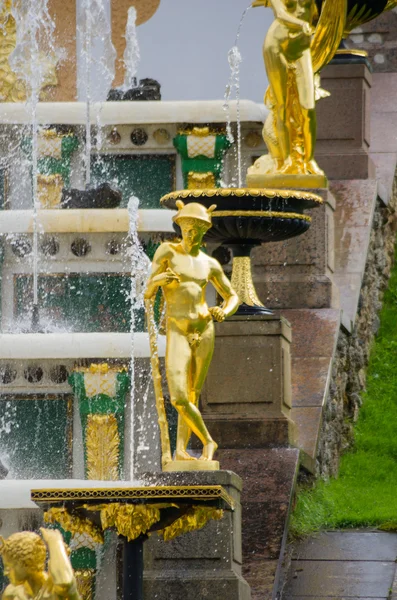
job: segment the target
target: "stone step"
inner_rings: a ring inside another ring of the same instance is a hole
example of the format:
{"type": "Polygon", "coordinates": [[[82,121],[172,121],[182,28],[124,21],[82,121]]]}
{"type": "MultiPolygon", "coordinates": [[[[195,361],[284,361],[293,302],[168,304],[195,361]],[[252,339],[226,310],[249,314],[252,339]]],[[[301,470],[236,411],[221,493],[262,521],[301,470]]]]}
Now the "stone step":
{"type": "Polygon", "coordinates": [[[292,559],[296,560],[341,561],[382,561],[380,562],[394,561],[397,556],[397,535],[391,533],[371,531],[365,532],[335,531],[337,532],[325,532],[317,534],[300,543],[294,550],[292,559]]]}
{"type": "Polygon", "coordinates": [[[292,554],[292,559],[282,600],[293,600],[333,598],[339,600],[370,599],[375,600],[397,598],[396,558],[397,554],[397,534],[367,530],[323,532],[312,536],[295,545],[292,554]]]}
{"type": "Polygon", "coordinates": [[[243,575],[251,587],[252,600],[271,600],[278,587],[281,565],[284,555],[289,517],[299,465],[299,450],[292,448],[268,448],[251,450],[219,450],[217,455],[223,469],[231,470],[239,474],[243,481],[242,502],[242,521],[243,575]]]}
{"type": "Polygon", "coordinates": [[[317,599],[322,596],[340,599],[341,596],[363,598],[387,598],[392,585],[396,567],[395,562],[365,561],[316,561],[292,561],[291,566],[292,577],[287,584],[284,596],[285,600],[291,600],[301,596],[311,597],[317,599]]]}

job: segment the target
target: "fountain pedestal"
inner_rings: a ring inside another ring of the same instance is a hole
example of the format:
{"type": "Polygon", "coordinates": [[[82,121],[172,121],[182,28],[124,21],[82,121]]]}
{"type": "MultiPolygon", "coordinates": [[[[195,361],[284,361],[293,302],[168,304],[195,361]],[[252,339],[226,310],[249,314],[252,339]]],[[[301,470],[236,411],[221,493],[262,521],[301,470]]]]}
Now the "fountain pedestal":
{"type": "Polygon", "coordinates": [[[250,588],[241,575],[242,552],[241,541],[241,508],[240,503],[241,479],[232,472],[213,472],[144,474],[144,484],[138,486],[126,481],[110,482],[72,480],[62,481],[59,488],[34,489],[31,493],[32,500],[45,511],[45,521],[59,524],[73,534],[84,534],[98,543],[104,542],[103,531],[115,529],[123,544],[123,600],[164,600],[189,597],[193,600],[205,598],[207,592],[213,598],[227,598],[231,600],[250,600],[250,588]]]}
{"type": "Polygon", "coordinates": [[[232,317],[225,322],[216,324],[216,341],[213,361],[201,396],[202,412],[209,429],[221,449],[232,448],[261,448],[271,445],[286,445],[294,440],[294,425],[290,418],[291,406],[291,359],[290,355],[291,327],[283,317],[272,315],[258,315],[249,317],[232,317]]]}
{"type": "Polygon", "coordinates": [[[252,263],[255,279],[255,284],[259,297],[266,300],[266,305],[272,309],[295,308],[325,308],[338,305],[338,291],[333,281],[334,265],[334,222],[335,200],[331,192],[327,190],[315,190],[323,199],[323,204],[307,212],[312,220],[311,227],[304,235],[286,240],[282,243],[275,242],[264,244],[254,249],[252,253],[252,263]]]}
{"type": "Polygon", "coordinates": [[[166,542],[158,536],[151,536],[145,545],[144,600],[164,600],[184,598],[191,600],[202,600],[206,598],[234,600],[250,600],[251,596],[249,586],[242,576],[241,504],[240,499],[242,484],[240,477],[229,471],[216,472],[164,473],[157,475],[145,476],[145,479],[156,484],[188,486],[200,485],[209,486],[216,484],[221,485],[233,501],[234,511],[225,510],[222,520],[212,520],[203,528],[166,542]]]}

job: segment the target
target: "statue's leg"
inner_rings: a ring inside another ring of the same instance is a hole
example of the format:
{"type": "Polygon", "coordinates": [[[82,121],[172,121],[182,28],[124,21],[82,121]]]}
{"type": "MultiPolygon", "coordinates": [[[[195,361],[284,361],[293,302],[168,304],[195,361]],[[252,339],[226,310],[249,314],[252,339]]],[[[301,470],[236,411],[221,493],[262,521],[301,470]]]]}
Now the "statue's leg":
{"type": "MultiPolygon", "coordinates": [[[[196,348],[192,358],[192,383],[194,391],[196,406],[198,403],[203,386],[206,379],[213,355],[214,349],[215,333],[213,321],[208,323],[208,324],[206,329],[201,336],[201,340],[199,345],[196,348]]],[[[203,459],[212,460],[214,452],[217,448],[217,444],[212,441],[208,446],[204,446],[203,453],[201,457],[203,459]]]]}
{"type": "Polygon", "coordinates": [[[298,61],[296,61],[296,80],[302,116],[303,130],[305,149],[305,161],[311,171],[310,164],[316,171],[322,172],[318,167],[314,167],[313,163],[317,131],[317,127],[315,107],[315,99],[314,76],[311,57],[310,50],[306,50],[298,61]]]}
{"type": "Polygon", "coordinates": [[[192,431],[183,418],[179,413],[178,418],[177,432],[176,449],[176,460],[196,460],[187,452],[187,448],[191,435],[192,431]]]}
{"type": "Polygon", "coordinates": [[[288,71],[287,64],[281,53],[269,50],[264,47],[264,59],[270,87],[274,101],[275,106],[276,124],[276,130],[279,140],[281,155],[284,163],[290,159],[291,148],[289,128],[287,122],[287,114],[286,107],[287,103],[288,79],[288,71]]]}
{"type": "Polygon", "coordinates": [[[192,364],[192,350],[185,335],[175,326],[169,322],[167,334],[166,369],[171,402],[178,412],[180,417],[184,420],[188,428],[192,430],[202,443],[204,447],[210,445],[213,441],[205,425],[200,412],[196,406],[191,401],[191,394],[193,389],[191,372],[192,364]]]}

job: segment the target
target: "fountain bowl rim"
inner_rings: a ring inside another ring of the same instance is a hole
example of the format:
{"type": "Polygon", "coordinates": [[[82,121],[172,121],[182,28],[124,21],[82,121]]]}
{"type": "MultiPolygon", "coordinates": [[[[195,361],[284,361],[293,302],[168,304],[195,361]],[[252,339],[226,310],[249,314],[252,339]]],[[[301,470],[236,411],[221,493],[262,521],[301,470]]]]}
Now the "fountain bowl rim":
{"type": "Polygon", "coordinates": [[[315,207],[323,204],[323,199],[316,193],[300,190],[279,189],[267,188],[206,188],[204,189],[189,189],[174,191],[165,195],[160,200],[161,204],[170,208],[177,200],[192,199],[200,200],[200,198],[233,197],[243,198],[244,197],[250,198],[254,197],[258,198],[263,197],[270,199],[276,198],[289,199],[306,200],[312,202],[315,207]]]}

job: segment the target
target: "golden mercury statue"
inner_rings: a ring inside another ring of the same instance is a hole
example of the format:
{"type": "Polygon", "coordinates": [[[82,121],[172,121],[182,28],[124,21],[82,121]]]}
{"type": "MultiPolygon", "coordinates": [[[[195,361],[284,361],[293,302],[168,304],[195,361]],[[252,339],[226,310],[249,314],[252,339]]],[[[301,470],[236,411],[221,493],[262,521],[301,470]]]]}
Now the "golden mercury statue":
{"type": "Polygon", "coordinates": [[[11,535],[8,539],[3,539],[0,535],[0,554],[3,561],[5,574],[9,582],[2,595],[2,600],[57,600],[61,598],[71,600],[80,600],[75,577],[68,556],[60,531],[41,528],[42,539],[38,534],[31,532],[22,532],[11,535]],[[47,547],[49,555],[48,574],[45,570],[47,547]]]}
{"type": "Polygon", "coordinates": [[[263,53],[269,84],[265,97],[265,103],[270,112],[263,129],[263,136],[269,151],[269,155],[262,156],[248,169],[247,187],[281,187],[292,186],[302,188],[327,187],[327,179],[314,158],[316,138],[316,100],[330,95],[320,88],[318,72],[332,57],[337,48],[342,37],[346,18],[346,0],[324,0],[322,12],[319,17],[314,0],[256,0],[252,6],[267,6],[273,9],[275,19],[269,29],[264,42],[263,53]],[[318,25],[314,29],[314,21],[318,25]]]}
{"type": "MultiPolygon", "coordinates": [[[[208,209],[197,203],[185,204],[177,200],[178,213],[173,219],[181,229],[182,241],[178,243],[163,242],[155,254],[145,295],[150,337],[153,342],[153,304],[157,291],[161,287],[165,298],[166,334],[166,373],[171,402],[178,413],[177,442],[175,460],[171,460],[164,408],[158,401],[161,394],[158,366],[152,363],[162,439],[162,458],[163,470],[217,470],[220,464],[212,459],[217,447],[208,430],[198,407],[199,398],[212,359],[215,337],[213,319],[220,322],[235,313],[239,305],[238,295],[232,288],[219,263],[201,250],[203,236],[212,225],[211,214],[216,207],[212,206],[208,209]],[[205,293],[208,282],[213,285],[224,301],[222,305],[209,308],[206,302],[205,293]],[[203,444],[203,451],[200,459],[196,459],[186,450],[192,431],[203,444]]],[[[152,343],[152,358],[154,348],[152,343]]]]}

